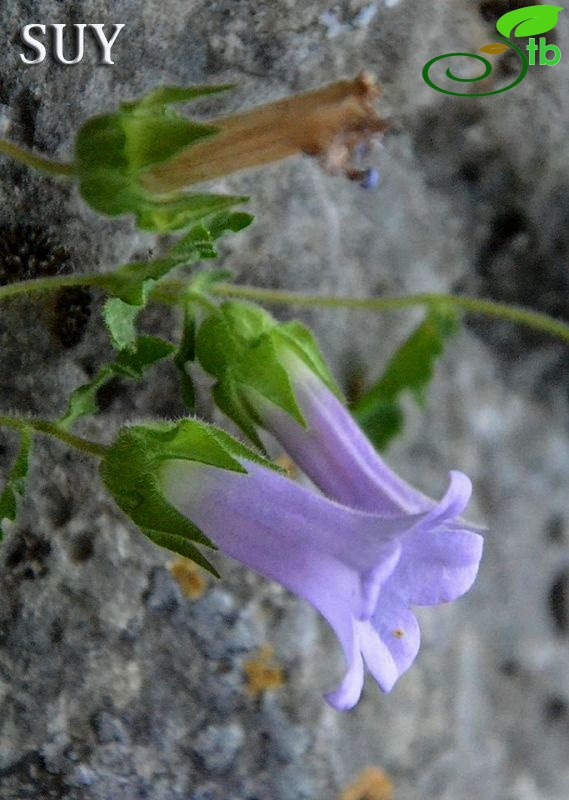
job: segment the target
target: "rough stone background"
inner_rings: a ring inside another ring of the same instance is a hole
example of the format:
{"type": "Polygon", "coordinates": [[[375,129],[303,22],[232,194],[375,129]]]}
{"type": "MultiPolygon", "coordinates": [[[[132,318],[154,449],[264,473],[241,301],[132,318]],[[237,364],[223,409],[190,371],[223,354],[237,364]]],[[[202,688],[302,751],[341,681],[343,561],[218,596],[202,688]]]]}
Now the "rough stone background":
{"type": "MultiPolygon", "coordinates": [[[[165,566],[169,558],[132,529],[98,486],[95,465],[51,441],[39,440],[22,521],[0,548],[0,799],[5,800],[333,800],[368,764],[384,768],[395,786],[396,800],[562,800],[569,795],[569,575],[568,422],[569,352],[564,345],[506,324],[474,318],[447,350],[423,414],[409,406],[407,433],[390,451],[390,464],[427,492],[441,493],[449,467],[463,468],[475,481],[474,516],[489,526],[478,585],[455,606],[421,612],[424,641],[417,663],[387,697],[370,682],[357,709],[347,714],[332,713],[320,696],[341,674],[341,655],[333,636],[311,608],[243,569],[223,562],[224,578],[195,601],[187,600],[165,566]],[[271,644],[287,684],[254,700],[245,691],[243,663],[265,644],[271,644]]],[[[223,245],[225,262],[241,281],[300,289],[363,294],[458,290],[524,303],[568,318],[568,21],[562,16],[552,36],[564,54],[556,68],[535,67],[515,90],[481,100],[444,97],[422,83],[421,66],[436,53],[478,50],[499,15],[517,4],[491,0],[302,1],[73,0],[3,1],[0,11],[0,130],[19,143],[61,158],[69,156],[74,132],[84,119],[158,84],[238,81],[240,90],[223,99],[223,109],[243,107],[371,68],[385,85],[382,108],[398,125],[378,156],[383,182],[374,195],[323,174],[302,158],[218,183],[218,188],[251,193],[256,225],[223,245]],[[82,65],[66,67],[49,62],[25,69],[19,62],[18,30],[27,22],[126,22],[115,48],[115,67],[95,66],[93,50],[82,65]]],[[[70,390],[85,380],[109,353],[98,315],[100,299],[93,296],[91,320],[85,325],[85,298],[58,303],[38,299],[3,304],[0,319],[0,408],[56,416],[70,390]]],[[[156,246],[154,239],[135,232],[130,220],[106,221],[87,209],[67,184],[34,174],[0,157],[0,239],[9,247],[11,225],[25,223],[68,251],[73,270],[107,270],[156,246]]],[[[392,350],[418,318],[413,313],[381,314],[305,312],[343,384],[378,374],[392,350]]],[[[139,388],[115,384],[99,417],[83,426],[85,434],[106,439],[127,418],[181,415],[174,374],[166,368],[139,388]]],[[[148,330],[172,330],[175,321],[161,310],[146,315],[148,330]]],[[[14,452],[14,438],[0,434],[0,468],[5,471],[14,452]]],[[[507,60],[498,71],[498,82],[512,79],[507,60]]]]}

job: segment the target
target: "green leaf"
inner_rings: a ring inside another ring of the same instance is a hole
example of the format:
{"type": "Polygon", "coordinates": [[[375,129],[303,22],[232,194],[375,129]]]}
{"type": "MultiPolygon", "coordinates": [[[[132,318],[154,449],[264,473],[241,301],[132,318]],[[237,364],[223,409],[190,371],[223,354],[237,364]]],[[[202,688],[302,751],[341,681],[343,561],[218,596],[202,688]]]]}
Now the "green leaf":
{"type": "Polygon", "coordinates": [[[271,333],[263,336],[257,345],[253,346],[246,352],[237,365],[232,366],[231,374],[237,382],[248,388],[253,389],[294,418],[301,426],[306,427],[306,423],[296,400],[287,369],[281,364],[271,333]]]}
{"type": "Polygon", "coordinates": [[[528,37],[540,35],[554,28],[557,23],[559,11],[563,10],[563,7],[547,5],[532,5],[510,11],[504,14],[497,20],[496,27],[499,33],[506,37],[513,35],[517,37],[528,37]]]}
{"type": "Polygon", "coordinates": [[[87,120],[79,131],[75,145],[75,153],[76,161],[85,174],[99,170],[106,170],[120,175],[128,170],[128,164],[124,149],[126,142],[126,138],[120,114],[106,114],[93,117],[87,120]]]}
{"type": "Polygon", "coordinates": [[[208,218],[198,225],[191,229],[189,233],[182,237],[171,250],[169,256],[176,258],[181,258],[186,254],[193,254],[197,251],[200,258],[212,258],[218,255],[212,243],[227,231],[238,232],[251,224],[254,219],[253,215],[242,212],[231,212],[225,211],[208,218]]]}
{"type": "Polygon", "coordinates": [[[121,374],[130,378],[141,378],[148,369],[159,361],[168,357],[176,350],[175,346],[170,342],[158,337],[145,335],[137,338],[133,351],[122,350],[118,355],[116,361],[111,365],[117,374],[121,374]]]}
{"type": "Polygon", "coordinates": [[[71,393],[65,413],[58,423],[62,429],[69,429],[79,418],[93,414],[98,411],[98,406],[96,398],[98,390],[112,378],[116,374],[110,365],[105,365],[90,382],[80,386],[71,393]]]}
{"type": "Polygon", "coordinates": [[[214,546],[201,531],[165,500],[161,492],[157,472],[160,439],[154,436],[154,431],[139,426],[122,430],[102,461],[101,474],[103,481],[119,506],[144,531],[160,532],[164,534],[173,534],[210,547],[214,546]]]}
{"type": "MultiPolygon", "coordinates": [[[[178,240],[164,257],[146,262],[129,262],[105,276],[105,287],[108,293],[130,305],[145,305],[153,286],[161,279],[176,268],[189,265],[203,258],[211,258],[217,256],[213,242],[227,232],[237,232],[248,226],[254,219],[252,215],[239,212],[224,211],[210,216],[191,228],[188,233],[178,240]]],[[[216,282],[226,280],[232,273],[216,269],[197,274],[187,289],[193,293],[198,292],[206,294],[216,282]]]]}
{"type": "Polygon", "coordinates": [[[198,85],[189,87],[167,86],[163,86],[153,90],[139,100],[121,104],[123,109],[142,109],[150,107],[162,107],[166,105],[177,103],[186,102],[213,94],[231,90],[237,87],[237,84],[225,84],[221,85],[198,85]]]}
{"type": "Polygon", "coordinates": [[[80,193],[84,200],[95,209],[110,216],[114,216],[130,212],[136,207],[141,191],[130,169],[126,154],[127,141],[120,114],[106,114],[89,119],[81,128],[78,133],[75,146],[75,165],[78,176],[80,193]]]}
{"type": "Polygon", "coordinates": [[[213,243],[213,239],[209,231],[204,222],[194,226],[189,233],[182,238],[174,248],[176,253],[180,253],[187,249],[191,252],[198,252],[201,259],[210,259],[214,258],[218,255],[213,243]]]}
{"type": "Polygon", "coordinates": [[[119,298],[114,297],[107,300],[104,305],[103,310],[103,317],[106,325],[113,345],[116,349],[120,350],[124,349],[134,351],[136,344],[136,334],[135,321],[141,309],[141,305],[132,305],[123,301],[119,298]]]}
{"type": "Polygon", "coordinates": [[[236,233],[246,228],[253,222],[254,218],[252,214],[245,212],[223,212],[218,214],[208,221],[208,229],[213,239],[218,239],[224,232],[229,231],[236,233]]]}
{"type": "Polygon", "coordinates": [[[152,288],[158,280],[175,268],[186,262],[170,258],[164,258],[145,262],[131,262],[124,265],[105,276],[105,287],[108,293],[130,305],[137,306],[145,305],[152,288]]]}
{"type": "Polygon", "coordinates": [[[229,367],[241,358],[243,351],[243,346],[235,335],[229,322],[220,308],[220,313],[211,315],[204,320],[199,328],[196,339],[196,357],[205,371],[218,378],[223,377],[229,367]]]}
{"type": "Polygon", "coordinates": [[[157,337],[149,336],[142,336],[136,339],[134,350],[122,350],[114,362],[104,365],[92,380],[73,391],[69,398],[66,412],[59,422],[59,426],[64,429],[68,429],[81,417],[98,412],[97,395],[99,389],[115,376],[123,376],[128,378],[137,379],[142,377],[144,372],[160,360],[166,358],[174,352],[175,346],[171,343],[157,337]]]}
{"type": "Polygon", "coordinates": [[[168,160],[182,150],[216,134],[219,130],[214,127],[192,122],[173,115],[156,116],[153,111],[123,116],[123,128],[125,132],[125,154],[131,173],[135,174],[164,161],[168,160]]]}
{"type": "Polygon", "coordinates": [[[265,451],[264,445],[258,434],[255,426],[259,421],[248,405],[239,385],[229,376],[221,378],[213,387],[212,392],[213,399],[220,410],[237,425],[261,452],[265,451]]]}
{"type": "Polygon", "coordinates": [[[454,311],[442,307],[430,311],[426,318],[400,347],[390,360],[382,376],[352,407],[353,414],[378,450],[384,450],[392,439],[402,431],[404,420],[404,414],[401,405],[401,395],[405,392],[410,392],[418,404],[424,404],[427,387],[433,377],[436,359],[443,353],[445,340],[457,331],[458,319],[454,311]]]}
{"type": "Polygon", "coordinates": [[[2,539],[2,524],[4,520],[15,521],[18,509],[18,500],[23,497],[25,490],[25,485],[28,472],[31,450],[33,442],[33,435],[31,431],[25,429],[20,432],[20,444],[18,453],[15,461],[8,475],[6,483],[0,497],[0,542],[2,539]]]}
{"type": "MultiPolygon", "coordinates": [[[[273,319],[262,309],[251,304],[227,302],[221,305],[216,313],[212,314],[204,320],[199,328],[196,339],[196,356],[202,367],[210,374],[219,379],[213,390],[213,396],[219,408],[240,427],[257,446],[262,448],[262,444],[250,419],[250,411],[241,390],[241,384],[251,378],[255,388],[260,387],[255,372],[255,355],[252,362],[248,355],[250,349],[260,343],[264,333],[276,324],[273,319]]],[[[271,363],[275,363],[275,352],[270,352],[271,363]]]]}
{"type": "Polygon", "coordinates": [[[395,438],[403,433],[405,419],[403,409],[398,402],[378,400],[372,409],[367,410],[361,417],[356,412],[354,415],[370,440],[379,451],[384,451],[395,438]]]}
{"type": "Polygon", "coordinates": [[[177,423],[156,423],[152,425],[124,427],[105,455],[100,468],[103,481],[119,506],[154,542],[189,557],[216,575],[215,569],[200,552],[194,549],[197,544],[216,549],[212,541],[193,523],[173,507],[163,495],[160,482],[160,467],[165,461],[176,459],[194,461],[241,473],[247,473],[237,458],[245,458],[273,469],[277,467],[220,429],[194,419],[187,419],[177,423]]]}
{"type": "Polygon", "coordinates": [[[275,328],[273,334],[277,342],[277,346],[282,347],[281,340],[297,354],[304,362],[322,381],[333,393],[342,399],[342,393],[335,381],[322,355],[315,339],[311,331],[296,319],[279,325],[275,328]]]}
{"type": "Polygon", "coordinates": [[[138,202],[134,210],[138,226],[143,230],[159,232],[169,232],[178,230],[194,224],[214,213],[225,210],[237,204],[245,202],[250,198],[243,196],[219,195],[213,194],[181,193],[165,198],[154,199],[148,196],[138,202]]]}
{"type": "Polygon", "coordinates": [[[267,312],[257,304],[227,301],[221,305],[221,311],[230,326],[233,333],[243,347],[256,345],[263,335],[270,332],[277,324],[276,320],[267,312]]]}
{"type": "Polygon", "coordinates": [[[221,577],[217,571],[210,562],[206,559],[198,548],[189,540],[183,536],[167,532],[142,529],[142,532],[155,544],[178,554],[196,563],[203,568],[213,574],[217,579],[221,577]]]}
{"type": "Polygon", "coordinates": [[[296,399],[291,376],[295,366],[293,355],[302,360],[337,396],[341,395],[310,331],[298,321],[279,323],[263,309],[253,304],[227,301],[201,323],[196,338],[196,356],[202,367],[218,380],[212,392],[219,408],[234,421],[255,445],[262,449],[263,445],[255,429],[262,424],[253,407],[259,395],[285,411],[303,427],[306,423],[296,399]]]}

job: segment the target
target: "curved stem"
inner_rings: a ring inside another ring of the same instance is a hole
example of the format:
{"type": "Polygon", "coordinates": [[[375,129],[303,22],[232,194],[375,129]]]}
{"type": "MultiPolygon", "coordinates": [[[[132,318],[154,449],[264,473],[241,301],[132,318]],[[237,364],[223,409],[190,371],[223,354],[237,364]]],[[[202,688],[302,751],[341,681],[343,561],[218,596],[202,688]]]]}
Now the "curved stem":
{"type": "Polygon", "coordinates": [[[53,175],[72,177],[75,173],[75,168],[73,164],[54,161],[45,157],[37,155],[28,150],[20,147],[14,143],[0,138],[0,151],[29,166],[40,171],[53,175]]]}
{"type": "Polygon", "coordinates": [[[0,286],[0,300],[24,294],[52,291],[61,288],[73,286],[99,286],[104,287],[109,281],[109,274],[102,273],[85,273],[83,274],[77,274],[54,276],[23,281],[0,286]]]}
{"type": "MultiPolygon", "coordinates": [[[[448,305],[478,314],[506,320],[548,333],[569,343],[569,325],[546,314],[505,303],[468,296],[439,293],[421,293],[390,297],[371,297],[331,296],[262,288],[251,286],[239,286],[219,282],[210,289],[211,294],[223,297],[233,297],[272,304],[280,304],[329,308],[344,308],[377,312],[403,309],[416,306],[448,305]]],[[[104,288],[112,282],[113,272],[76,274],[42,278],[0,286],[0,300],[23,294],[47,291],[70,286],[97,286],[104,288]]],[[[183,293],[186,298],[188,283],[178,280],[163,280],[156,285],[151,294],[152,301],[168,305],[176,305],[183,293]]]]}
{"type": "MultiPolygon", "coordinates": [[[[203,308],[211,313],[215,313],[219,310],[215,303],[208,299],[206,295],[199,293],[201,292],[185,291],[184,297],[187,301],[191,301],[197,304],[202,306],[203,308]]],[[[155,300],[154,296],[152,296],[155,300]]]]}
{"type": "Polygon", "coordinates": [[[507,320],[545,332],[569,342],[569,325],[546,314],[500,302],[466,296],[441,293],[422,293],[406,295],[397,297],[361,298],[346,296],[330,296],[300,293],[291,291],[264,289],[248,286],[237,286],[221,283],[213,286],[212,293],[225,297],[235,297],[268,303],[331,308],[346,308],[373,311],[397,310],[420,305],[426,306],[449,305],[474,313],[507,320]]]}
{"type": "Polygon", "coordinates": [[[33,430],[39,433],[51,436],[75,448],[98,458],[103,458],[108,450],[106,446],[75,435],[61,429],[54,423],[44,419],[16,417],[8,415],[0,415],[0,426],[2,426],[21,431],[28,430],[33,430]]]}

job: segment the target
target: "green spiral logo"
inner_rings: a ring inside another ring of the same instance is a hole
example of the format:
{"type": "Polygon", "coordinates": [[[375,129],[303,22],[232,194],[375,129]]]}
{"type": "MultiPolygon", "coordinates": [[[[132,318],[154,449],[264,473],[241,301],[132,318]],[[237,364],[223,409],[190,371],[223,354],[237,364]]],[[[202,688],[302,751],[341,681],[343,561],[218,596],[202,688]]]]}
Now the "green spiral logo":
{"type": "MultiPolygon", "coordinates": [[[[449,79],[462,83],[471,83],[484,80],[491,74],[493,67],[488,59],[477,54],[469,53],[451,53],[439,55],[426,63],[422,71],[423,79],[430,87],[439,92],[453,96],[466,97],[484,97],[498,94],[513,88],[523,80],[528,70],[528,62],[524,53],[519,47],[509,40],[493,34],[489,34],[494,38],[504,43],[504,47],[511,47],[518,55],[521,61],[521,71],[517,78],[510,84],[494,91],[473,93],[474,92],[455,92],[444,89],[436,85],[429,77],[429,70],[435,63],[444,59],[459,56],[477,60],[484,65],[484,71],[481,75],[470,78],[461,78],[453,74],[449,66],[445,73],[449,79]]],[[[491,45],[481,49],[487,52],[498,52],[489,48],[498,48],[499,45],[491,45]]]]}

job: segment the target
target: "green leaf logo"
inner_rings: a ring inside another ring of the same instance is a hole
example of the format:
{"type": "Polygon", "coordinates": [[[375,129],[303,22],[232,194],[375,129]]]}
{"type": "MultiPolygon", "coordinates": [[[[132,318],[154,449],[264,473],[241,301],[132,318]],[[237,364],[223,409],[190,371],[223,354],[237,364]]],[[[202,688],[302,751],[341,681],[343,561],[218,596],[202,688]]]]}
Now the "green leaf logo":
{"type": "Polygon", "coordinates": [[[500,17],[496,23],[497,31],[505,37],[512,35],[519,37],[528,37],[542,34],[554,28],[557,22],[559,11],[563,10],[563,7],[547,5],[533,5],[510,11],[500,17]]]}

